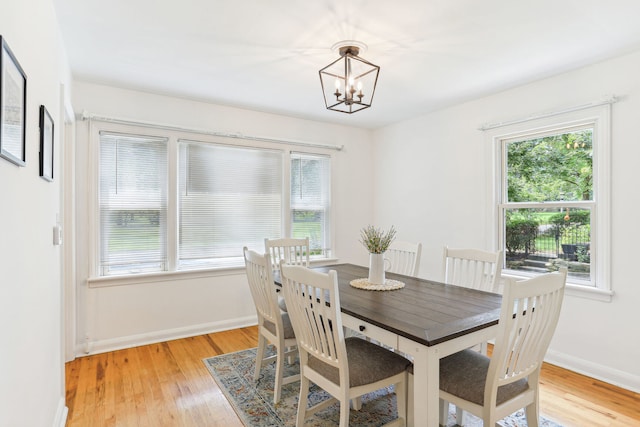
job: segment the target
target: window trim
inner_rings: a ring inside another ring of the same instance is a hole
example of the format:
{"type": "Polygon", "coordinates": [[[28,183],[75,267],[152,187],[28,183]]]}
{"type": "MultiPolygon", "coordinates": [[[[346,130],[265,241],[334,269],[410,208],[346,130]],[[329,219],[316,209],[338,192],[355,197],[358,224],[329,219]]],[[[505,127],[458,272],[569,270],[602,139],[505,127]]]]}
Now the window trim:
{"type": "MultiPolygon", "coordinates": [[[[593,125],[594,152],[593,173],[594,177],[593,198],[594,208],[592,213],[596,231],[592,235],[595,263],[591,264],[594,269],[595,286],[567,282],[567,294],[603,301],[611,301],[613,294],[610,277],[611,253],[610,235],[611,227],[611,104],[606,104],[582,108],[571,111],[528,120],[518,121],[504,126],[488,129],[485,133],[485,138],[488,143],[491,158],[488,164],[492,164],[492,173],[488,174],[490,179],[488,199],[492,201],[487,225],[493,237],[494,248],[502,248],[502,228],[501,211],[504,194],[503,185],[506,160],[503,155],[503,140],[523,139],[534,135],[588,125],[593,125]]],[[[527,278],[525,273],[503,269],[503,277],[527,278]]]]}
{"type": "MultiPolygon", "coordinates": [[[[236,274],[244,269],[244,264],[232,265],[208,266],[198,269],[189,269],[179,270],[177,265],[178,249],[178,213],[179,161],[178,140],[187,140],[241,148],[269,150],[283,152],[283,181],[282,232],[288,235],[290,231],[285,225],[290,221],[289,191],[290,181],[290,153],[294,152],[316,156],[325,156],[335,162],[336,148],[332,146],[309,145],[309,148],[301,147],[301,143],[273,139],[255,138],[246,138],[211,134],[180,128],[133,122],[122,123],[113,121],[96,119],[88,121],[88,184],[86,233],[88,237],[88,275],[87,282],[90,287],[101,287],[164,281],[179,277],[187,279],[201,277],[236,274]],[[167,270],[163,271],[104,276],[100,275],[99,259],[100,251],[99,208],[99,180],[100,132],[140,135],[156,138],[167,138],[168,169],[167,196],[167,270]]],[[[324,258],[313,257],[312,264],[321,265],[333,263],[337,260],[331,255],[324,258]]],[[[331,242],[335,242],[334,237],[335,224],[330,223],[327,233],[331,242]]],[[[335,170],[332,166],[330,173],[331,187],[335,184],[335,170]]],[[[331,254],[336,252],[332,249],[331,254]]]]}
{"type": "Polygon", "coordinates": [[[335,241],[332,231],[334,227],[330,226],[333,224],[333,214],[332,210],[333,206],[333,185],[334,181],[333,176],[334,166],[332,162],[333,157],[325,153],[315,153],[298,150],[289,150],[286,155],[286,170],[287,175],[285,184],[288,189],[286,196],[286,212],[282,215],[285,220],[284,228],[286,235],[293,236],[293,210],[291,199],[291,181],[292,171],[291,169],[292,159],[296,156],[320,159],[324,158],[329,160],[329,184],[326,190],[328,199],[327,209],[325,213],[325,222],[329,224],[329,229],[324,231],[325,243],[329,243],[329,247],[321,248],[324,255],[311,255],[309,260],[322,260],[333,257],[334,250],[333,245],[335,241]]]}

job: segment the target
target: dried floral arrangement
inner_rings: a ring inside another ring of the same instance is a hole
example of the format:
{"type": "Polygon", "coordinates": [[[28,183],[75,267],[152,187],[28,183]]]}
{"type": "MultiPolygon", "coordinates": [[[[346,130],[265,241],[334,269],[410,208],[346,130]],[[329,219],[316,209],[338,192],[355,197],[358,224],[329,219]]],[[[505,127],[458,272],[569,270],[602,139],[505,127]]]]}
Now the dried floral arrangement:
{"type": "Polygon", "coordinates": [[[382,229],[369,225],[361,230],[361,237],[360,241],[367,249],[369,253],[380,254],[386,251],[394,240],[396,235],[396,231],[393,225],[387,233],[382,229]]]}

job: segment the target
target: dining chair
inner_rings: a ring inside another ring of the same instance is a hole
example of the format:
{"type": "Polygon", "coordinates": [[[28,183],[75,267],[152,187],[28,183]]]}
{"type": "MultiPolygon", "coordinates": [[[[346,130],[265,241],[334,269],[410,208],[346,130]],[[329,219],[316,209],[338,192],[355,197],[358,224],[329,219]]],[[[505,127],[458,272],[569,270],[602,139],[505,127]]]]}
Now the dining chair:
{"type": "MultiPolygon", "coordinates": [[[[539,376],[544,357],[556,328],[563,299],[567,272],[563,267],[560,272],[550,273],[517,282],[513,279],[508,279],[504,291],[496,341],[490,358],[485,355],[469,349],[448,356],[440,360],[440,402],[449,402],[483,419],[483,426],[495,426],[496,422],[524,407],[528,426],[535,427],[539,426],[539,376]]],[[[446,419],[445,405],[440,407],[440,422],[446,419]]]]}
{"type": "Polygon", "coordinates": [[[390,265],[389,272],[410,276],[417,277],[419,272],[420,260],[422,247],[422,243],[417,243],[402,241],[394,241],[385,253],[384,257],[390,261],[390,265]]]}
{"type": "Polygon", "coordinates": [[[279,238],[273,239],[265,238],[265,251],[269,253],[271,257],[272,269],[275,271],[279,270],[280,266],[280,261],[283,260],[288,264],[309,267],[309,258],[310,254],[309,239],[308,237],[306,238],[279,238]]]}
{"type": "Polygon", "coordinates": [[[300,380],[300,374],[284,377],[284,363],[287,356],[291,362],[296,351],[296,340],[288,313],[282,312],[278,306],[276,289],[274,284],[272,268],[269,254],[262,255],[245,247],[243,249],[247,278],[249,283],[251,294],[255,304],[258,320],[258,344],[256,356],[256,365],[254,373],[254,381],[258,381],[262,366],[268,363],[276,362],[276,369],[274,389],[274,405],[280,401],[282,385],[300,380]],[[265,357],[266,344],[272,344],[276,351],[275,355],[265,357]]]}
{"type": "MultiPolygon", "coordinates": [[[[444,283],[480,290],[491,292],[497,292],[498,286],[498,282],[501,276],[502,262],[502,251],[492,252],[471,248],[450,248],[445,245],[443,255],[443,271],[444,283]]],[[[460,408],[456,408],[456,418],[459,425],[464,425],[464,413],[460,408]]],[[[479,345],[477,349],[483,354],[487,355],[487,343],[485,342],[479,345]]]]}
{"type": "MultiPolygon", "coordinates": [[[[309,245],[309,237],[305,238],[279,238],[273,239],[265,238],[265,251],[270,254],[273,271],[279,271],[280,267],[280,263],[283,259],[287,264],[309,267],[309,254],[310,250],[309,245]]],[[[278,304],[281,310],[287,311],[286,304],[281,294],[278,299],[278,304]]]]}
{"type": "Polygon", "coordinates": [[[497,292],[502,266],[502,251],[492,252],[472,248],[454,249],[445,246],[443,256],[443,275],[445,283],[491,292],[497,292]]]}
{"type": "Polygon", "coordinates": [[[412,363],[404,357],[357,337],[344,338],[336,270],[323,273],[299,266],[293,266],[282,263],[281,268],[283,290],[297,339],[300,363],[301,382],[296,425],[301,427],[310,415],[331,405],[337,400],[340,404],[340,427],[347,427],[349,423],[349,403],[351,399],[393,385],[396,393],[398,418],[387,425],[403,424],[406,419],[406,387],[407,369],[412,363]],[[331,397],[308,408],[308,400],[310,381],[327,392],[331,397]]]}

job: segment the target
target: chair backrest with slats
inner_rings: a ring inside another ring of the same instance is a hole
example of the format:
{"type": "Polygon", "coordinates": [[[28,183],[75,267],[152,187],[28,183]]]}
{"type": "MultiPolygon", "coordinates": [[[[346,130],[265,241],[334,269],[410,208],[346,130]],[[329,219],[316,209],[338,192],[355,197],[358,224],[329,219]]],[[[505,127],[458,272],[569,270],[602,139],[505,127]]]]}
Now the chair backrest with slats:
{"type": "Polygon", "coordinates": [[[490,252],[477,249],[454,249],[444,246],[443,275],[445,283],[470,288],[492,292],[498,292],[498,282],[501,276],[502,264],[502,251],[494,252],[490,252]]]}
{"type": "Polygon", "coordinates": [[[402,241],[394,241],[385,253],[384,257],[390,260],[390,265],[389,272],[416,277],[418,276],[422,246],[422,244],[402,241]]]}
{"type": "Polygon", "coordinates": [[[309,355],[339,370],[340,384],[348,384],[348,365],[340,309],[338,289],[337,274],[333,269],[326,274],[299,266],[293,266],[282,263],[281,268],[283,291],[289,314],[297,340],[300,357],[300,364],[305,370],[309,355]]]}
{"type": "Polygon", "coordinates": [[[489,368],[485,393],[485,404],[496,395],[497,388],[533,374],[537,375],[557,325],[564,294],[567,271],[565,267],[560,272],[544,274],[530,279],[517,282],[513,279],[508,279],[505,287],[498,330],[489,368]]]}
{"type": "Polygon", "coordinates": [[[279,271],[280,261],[284,261],[288,264],[293,265],[300,265],[305,267],[309,267],[309,237],[301,239],[291,238],[285,238],[271,239],[265,238],[265,251],[270,254],[273,270],[279,271]]]}
{"type": "Polygon", "coordinates": [[[262,327],[265,321],[276,325],[277,330],[282,331],[282,319],[278,305],[276,288],[274,282],[270,258],[269,253],[262,255],[245,247],[243,249],[247,278],[258,316],[259,323],[262,327]]]}

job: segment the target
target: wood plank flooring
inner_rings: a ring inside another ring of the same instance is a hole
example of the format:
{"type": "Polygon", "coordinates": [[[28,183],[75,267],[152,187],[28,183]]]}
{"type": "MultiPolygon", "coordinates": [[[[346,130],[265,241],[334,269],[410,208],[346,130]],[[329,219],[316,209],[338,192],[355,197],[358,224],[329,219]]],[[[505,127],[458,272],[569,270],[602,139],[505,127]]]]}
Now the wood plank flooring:
{"type": "MultiPolygon", "coordinates": [[[[202,362],[203,358],[254,347],[258,344],[256,327],[249,327],[79,358],[66,364],[66,402],[69,409],[67,427],[96,427],[107,426],[130,427],[243,427],[240,421],[202,362]]],[[[567,427],[613,426],[620,427],[640,426],[640,395],[551,365],[545,365],[542,373],[540,402],[543,414],[567,427]]]]}

